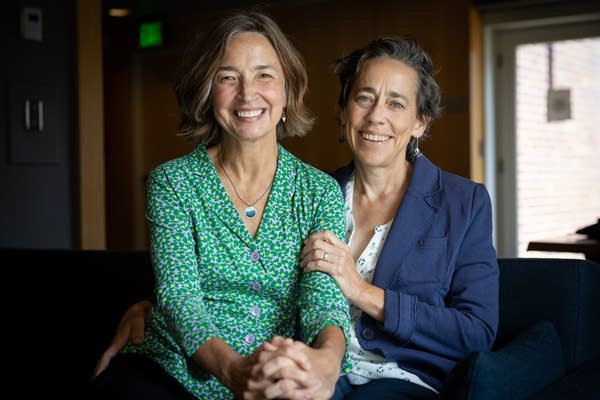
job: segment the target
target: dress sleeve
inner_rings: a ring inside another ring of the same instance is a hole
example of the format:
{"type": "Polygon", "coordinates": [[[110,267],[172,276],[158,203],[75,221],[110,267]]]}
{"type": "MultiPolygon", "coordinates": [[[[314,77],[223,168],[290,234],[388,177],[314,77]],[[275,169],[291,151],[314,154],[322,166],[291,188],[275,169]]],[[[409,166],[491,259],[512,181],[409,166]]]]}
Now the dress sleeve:
{"type": "Polygon", "coordinates": [[[191,217],[184,203],[180,181],[170,176],[167,169],[159,167],[150,174],[148,185],[148,200],[147,218],[150,229],[150,250],[156,282],[155,288],[157,301],[155,312],[161,313],[173,337],[189,356],[193,355],[209,338],[221,336],[203,302],[203,295],[198,272],[198,263],[195,250],[191,217]]]}
{"type": "MultiPolygon", "coordinates": [[[[346,338],[346,345],[348,345],[350,324],[349,305],[336,281],[327,274],[319,271],[304,273],[301,278],[299,300],[300,320],[303,337],[306,343],[311,344],[322,329],[328,326],[337,326],[341,328],[346,338]]],[[[343,199],[338,185],[332,179],[330,184],[316,201],[314,211],[313,224],[309,233],[313,233],[325,230],[330,230],[342,239],[344,230],[343,207],[343,199]]],[[[343,371],[347,372],[350,366],[347,352],[343,364],[343,371]]]]}

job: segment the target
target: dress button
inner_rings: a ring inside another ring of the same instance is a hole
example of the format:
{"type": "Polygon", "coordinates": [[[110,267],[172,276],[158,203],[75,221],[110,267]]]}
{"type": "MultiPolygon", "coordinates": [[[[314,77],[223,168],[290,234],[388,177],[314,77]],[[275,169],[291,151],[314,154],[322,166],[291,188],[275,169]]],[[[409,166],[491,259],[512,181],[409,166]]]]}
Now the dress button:
{"type": "Polygon", "coordinates": [[[260,283],[255,281],[253,283],[252,281],[251,288],[256,291],[260,291],[262,287],[260,283]]]}
{"type": "Polygon", "coordinates": [[[253,251],[250,255],[251,260],[255,262],[259,260],[260,256],[258,252],[259,251],[253,251]]]}
{"type": "Polygon", "coordinates": [[[250,314],[256,318],[260,315],[260,308],[258,306],[254,306],[250,308],[250,314]]]}
{"type": "Polygon", "coordinates": [[[364,339],[370,340],[374,338],[375,336],[374,332],[373,330],[369,328],[365,328],[362,332],[362,335],[364,339]]]}
{"type": "Polygon", "coordinates": [[[245,338],[245,342],[246,344],[251,345],[255,340],[256,339],[254,334],[247,334],[245,338]]]}

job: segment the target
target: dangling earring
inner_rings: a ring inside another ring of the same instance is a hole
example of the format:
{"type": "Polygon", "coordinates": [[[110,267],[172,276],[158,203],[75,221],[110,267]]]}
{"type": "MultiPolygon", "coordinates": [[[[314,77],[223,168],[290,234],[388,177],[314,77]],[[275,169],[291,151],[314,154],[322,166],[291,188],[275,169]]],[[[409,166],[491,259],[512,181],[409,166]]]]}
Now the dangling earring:
{"type": "Polygon", "coordinates": [[[416,138],[414,143],[413,154],[413,155],[415,159],[420,155],[420,150],[418,146],[419,144],[419,140],[420,139],[416,138]]]}
{"type": "Polygon", "coordinates": [[[407,155],[407,159],[411,162],[415,162],[418,157],[420,157],[421,153],[418,147],[418,141],[419,139],[415,137],[412,137],[409,143],[409,151],[407,155]]]}
{"type": "Polygon", "coordinates": [[[282,115],[281,119],[284,124],[286,122],[286,118],[287,118],[285,113],[285,109],[282,114],[282,115]]]}
{"type": "MultiPolygon", "coordinates": [[[[340,135],[339,140],[338,138],[339,143],[343,143],[347,142],[347,138],[342,129],[342,133],[340,135]]],[[[345,124],[341,124],[341,127],[344,128],[345,126],[345,124]]]]}

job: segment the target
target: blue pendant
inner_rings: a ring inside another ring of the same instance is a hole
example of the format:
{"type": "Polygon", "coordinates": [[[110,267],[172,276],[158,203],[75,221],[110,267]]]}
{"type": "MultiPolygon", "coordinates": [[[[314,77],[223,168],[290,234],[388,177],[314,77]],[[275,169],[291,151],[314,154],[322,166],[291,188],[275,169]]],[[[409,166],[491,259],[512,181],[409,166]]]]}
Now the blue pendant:
{"type": "Polygon", "coordinates": [[[251,206],[250,206],[246,208],[244,212],[246,217],[250,219],[253,219],[256,215],[257,213],[255,208],[251,206]]]}

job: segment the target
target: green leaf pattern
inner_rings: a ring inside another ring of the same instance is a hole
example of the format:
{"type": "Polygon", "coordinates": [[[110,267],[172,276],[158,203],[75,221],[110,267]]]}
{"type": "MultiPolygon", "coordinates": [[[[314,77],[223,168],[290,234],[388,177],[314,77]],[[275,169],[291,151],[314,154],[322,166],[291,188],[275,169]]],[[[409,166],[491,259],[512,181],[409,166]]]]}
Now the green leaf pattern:
{"type": "MultiPolygon", "coordinates": [[[[126,347],[124,351],[145,354],[156,361],[194,395],[201,399],[226,399],[234,397],[220,382],[198,366],[190,356],[210,338],[219,336],[241,355],[249,355],[263,342],[277,335],[292,337],[299,331],[309,344],[323,328],[330,325],[341,326],[348,339],[349,325],[348,304],[334,280],[327,275],[319,272],[304,274],[299,267],[300,255],[304,239],[313,232],[328,229],[341,237],[344,231],[343,200],[338,184],[328,175],[304,163],[278,145],[279,158],[276,175],[260,226],[254,238],[250,235],[228,196],[204,146],[200,145],[191,153],[158,166],[149,176],[147,216],[151,233],[151,253],[156,280],[157,303],[147,324],[146,340],[143,345],[126,347]]],[[[343,369],[347,371],[350,364],[346,356],[343,369]]]]}

